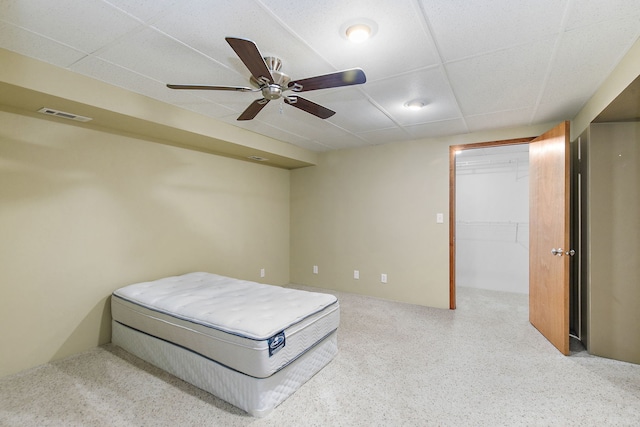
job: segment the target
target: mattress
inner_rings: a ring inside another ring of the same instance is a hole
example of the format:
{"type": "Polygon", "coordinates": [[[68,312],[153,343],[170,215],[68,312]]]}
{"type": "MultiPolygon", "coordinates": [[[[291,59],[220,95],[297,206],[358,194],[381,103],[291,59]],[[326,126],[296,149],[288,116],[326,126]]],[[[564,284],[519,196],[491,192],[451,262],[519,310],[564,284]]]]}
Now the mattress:
{"type": "Polygon", "coordinates": [[[254,378],[268,378],[293,362],[337,330],[340,318],[338,300],[334,295],[285,288],[236,279],[209,273],[198,272],[130,285],[114,291],[111,302],[113,321],[131,329],[191,351],[226,368],[254,378]]]}

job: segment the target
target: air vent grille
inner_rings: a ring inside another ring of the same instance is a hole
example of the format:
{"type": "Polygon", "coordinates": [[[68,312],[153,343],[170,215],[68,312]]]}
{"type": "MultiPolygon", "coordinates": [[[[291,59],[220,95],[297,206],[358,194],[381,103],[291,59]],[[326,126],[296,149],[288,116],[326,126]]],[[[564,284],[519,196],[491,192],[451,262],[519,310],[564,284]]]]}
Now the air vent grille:
{"type": "Polygon", "coordinates": [[[39,112],[48,115],[78,121],[83,122],[87,122],[93,119],[91,118],[82,116],[45,107],[44,107],[37,111],[39,112]]]}

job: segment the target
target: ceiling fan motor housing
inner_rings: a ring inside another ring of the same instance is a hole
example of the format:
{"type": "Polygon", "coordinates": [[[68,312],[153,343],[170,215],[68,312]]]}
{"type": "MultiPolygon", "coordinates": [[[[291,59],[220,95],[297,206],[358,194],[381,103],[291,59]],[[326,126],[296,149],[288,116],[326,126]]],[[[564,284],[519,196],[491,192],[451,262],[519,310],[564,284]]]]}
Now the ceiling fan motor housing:
{"type": "Polygon", "coordinates": [[[261,89],[262,94],[265,99],[272,100],[278,99],[282,96],[283,88],[286,89],[288,84],[291,79],[288,75],[280,71],[283,62],[278,58],[274,57],[263,57],[265,63],[270,71],[273,83],[268,83],[268,79],[265,78],[266,82],[261,82],[262,78],[259,80],[252,76],[250,78],[250,83],[255,87],[261,89]]]}
{"type": "Polygon", "coordinates": [[[269,84],[269,85],[262,88],[262,94],[264,98],[271,100],[279,99],[282,95],[282,89],[280,85],[274,84],[269,84]]]}

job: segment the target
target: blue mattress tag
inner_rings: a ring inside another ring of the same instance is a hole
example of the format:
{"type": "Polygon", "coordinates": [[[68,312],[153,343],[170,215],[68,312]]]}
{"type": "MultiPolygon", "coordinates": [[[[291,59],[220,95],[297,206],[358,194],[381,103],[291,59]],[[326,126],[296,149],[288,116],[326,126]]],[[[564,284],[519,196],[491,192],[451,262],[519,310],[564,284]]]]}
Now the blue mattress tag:
{"type": "Polygon", "coordinates": [[[276,353],[285,346],[285,335],[284,331],[279,333],[268,339],[269,353],[269,358],[276,353]]]}

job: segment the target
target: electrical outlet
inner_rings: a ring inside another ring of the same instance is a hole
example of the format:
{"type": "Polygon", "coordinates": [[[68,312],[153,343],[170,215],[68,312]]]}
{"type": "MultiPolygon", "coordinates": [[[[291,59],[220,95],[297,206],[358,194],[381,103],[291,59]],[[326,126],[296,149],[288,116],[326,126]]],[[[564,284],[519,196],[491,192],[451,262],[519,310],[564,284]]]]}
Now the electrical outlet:
{"type": "Polygon", "coordinates": [[[315,265],[313,267],[313,274],[318,274],[318,267],[319,266],[315,265]]]}
{"type": "Polygon", "coordinates": [[[387,283],[387,274],[382,273],[381,276],[381,282],[383,283],[387,283]]]}
{"type": "Polygon", "coordinates": [[[263,278],[265,277],[265,270],[263,267],[260,271],[260,277],[263,278]]]}
{"type": "Polygon", "coordinates": [[[359,270],[354,270],[354,273],[353,278],[355,279],[359,279],[359,270]]]}

